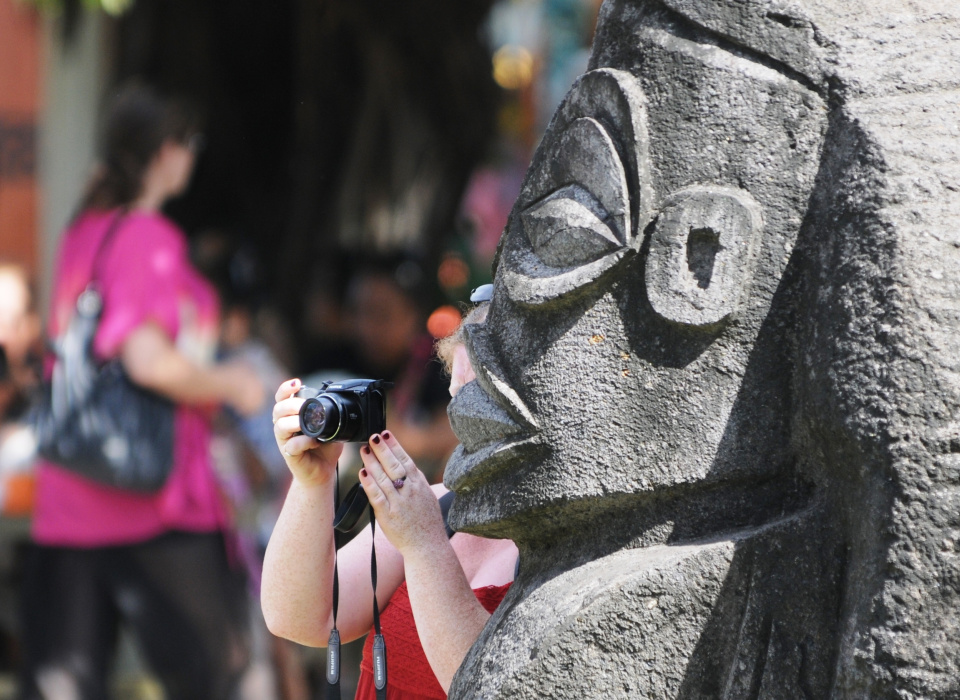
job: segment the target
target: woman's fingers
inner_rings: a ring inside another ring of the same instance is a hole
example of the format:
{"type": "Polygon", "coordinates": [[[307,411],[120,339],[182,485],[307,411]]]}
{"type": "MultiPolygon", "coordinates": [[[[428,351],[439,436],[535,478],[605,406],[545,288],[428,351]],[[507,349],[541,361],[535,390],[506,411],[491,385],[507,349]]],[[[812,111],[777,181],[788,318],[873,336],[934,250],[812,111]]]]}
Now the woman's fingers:
{"type": "Polygon", "coordinates": [[[302,386],[299,379],[285,381],[275,393],[276,402],[272,414],[275,440],[288,466],[295,478],[305,483],[328,480],[334,473],[334,469],[343,447],[342,443],[322,443],[300,432],[299,412],[304,400],[295,396],[302,386]]]}
{"type": "Polygon", "coordinates": [[[401,477],[393,475],[398,473],[395,469],[387,470],[381,456],[382,450],[378,452],[374,452],[369,444],[360,450],[361,456],[367,472],[377,483],[386,496],[388,501],[397,494],[397,490],[393,480],[401,477]]]}
{"type": "MultiPolygon", "coordinates": [[[[374,471],[378,471],[383,474],[382,470],[378,465],[375,469],[372,465],[377,464],[375,459],[371,457],[370,453],[364,454],[364,448],[361,448],[361,456],[366,466],[359,471],[359,480],[367,495],[369,501],[379,519],[382,514],[381,509],[385,507],[389,508],[389,501],[381,481],[375,476],[374,471]],[[372,464],[368,464],[367,458],[372,459],[372,464]]],[[[393,489],[392,483],[385,488],[393,489]]]]}
{"type": "Polygon", "coordinates": [[[282,417],[277,420],[274,425],[275,433],[280,439],[288,439],[300,433],[299,416],[295,414],[282,417]]]}
{"type": "Polygon", "coordinates": [[[299,428],[299,415],[286,415],[274,420],[274,436],[277,444],[284,456],[290,457],[316,446],[316,441],[312,438],[301,434],[299,428]]]}
{"type": "Polygon", "coordinates": [[[306,436],[299,435],[295,435],[278,443],[282,452],[285,457],[296,458],[309,450],[319,449],[316,441],[306,436]]]}
{"type": "Polygon", "coordinates": [[[379,434],[375,434],[368,440],[368,446],[372,451],[381,466],[391,481],[398,479],[406,479],[408,472],[398,459],[397,456],[393,450],[379,434]]]}
{"type": "Polygon", "coordinates": [[[276,402],[273,408],[272,414],[275,436],[279,444],[300,432],[299,421],[299,411],[304,399],[296,398],[295,393],[300,389],[300,382],[297,378],[283,383],[278,389],[275,395],[276,402]]]}
{"type": "MultiPolygon", "coordinates": [[[[285,399],[292,397],[301,387],[299,379],[294,378],[294,379],[289,380],[280,385],[275,394],[275,402],[279,403],[285,399]]],[[[276,409],[275,407],[274,420],[276,420],[276,409]]]]}
{"type": "Polygon", "coordinates": [[[380,434],[383,442],[392,454],[393,458],[399,466],[399,470],[402,471],[402,476],[409,476],[416,470],[416,466],[414,462],[390,431],[385,431],[380,434]]]}
{"type": "Polygon", "coordinates": [[[393,479],[403,479],[413,474],[416,470],[416,465],[393,435],[389,431],[385,431],[370,438],[368,445],[388,475],[393,479]]]}

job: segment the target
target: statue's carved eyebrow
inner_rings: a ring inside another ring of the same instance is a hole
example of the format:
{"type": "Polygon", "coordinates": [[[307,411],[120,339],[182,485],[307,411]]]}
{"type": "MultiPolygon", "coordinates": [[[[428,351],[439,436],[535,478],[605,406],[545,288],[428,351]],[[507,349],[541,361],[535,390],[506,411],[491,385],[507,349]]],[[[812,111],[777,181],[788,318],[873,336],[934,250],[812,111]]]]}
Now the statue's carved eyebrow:
{"type": "MultiPolygon", "coordinates": [[[[733,37],[726,36],[685,15],[669,6],[670,0],[651,0],[648,4],[655,8],[645,16],[642,25],[659,30],[679,39],[705,45],[714,46],[732,55],[775,71],[784,77],[825,99],[828,92],[826,84],[817,80],[821,76],[812,77],[783,61],[744,44],[733,37]]],[[[595,67],[591,61],[591,68],[595,67]]]]}

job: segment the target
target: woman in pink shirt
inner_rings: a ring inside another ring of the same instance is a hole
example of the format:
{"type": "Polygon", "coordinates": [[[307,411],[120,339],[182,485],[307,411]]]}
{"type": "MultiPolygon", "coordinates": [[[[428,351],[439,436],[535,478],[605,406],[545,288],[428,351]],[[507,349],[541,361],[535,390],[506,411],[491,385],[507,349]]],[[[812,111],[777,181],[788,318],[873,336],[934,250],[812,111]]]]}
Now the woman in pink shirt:
{"type": "Polygon", "coordinates": [[[264,399],[264,389],[246,365],[212,364],[219,309],[214,291],[189,262],[184,234],[159,211],[164,202],[186,189],[194,163],[195,126],[186,111],[139,86],[119,93],[107,117],[103,164],[92,180],[78,215],[66,231],[59,246],[48,331],[54,339],[65,328],[78,296],[89,282],[101,242],[114,229],[97,265],[105,306],[93,347],[100,359],[119,357],[131,380],[176,402],[173,471],[163,488],[153,495],[136,494],[100,485],[54,463],[38,464],[36,503],[23,599],[24,658],[21,696],[26,699],[61,697],[89,699],[108,697],[107,679],[119,622],[124,621],[136,635],[146,659],[171,698],[226,698],[246,664],[247,650],[242,593],[225,555],[223,533],[229,523],[209,459],[210,417],[215,406],[225,403],[246,414],[256,411],[264,399]]]}

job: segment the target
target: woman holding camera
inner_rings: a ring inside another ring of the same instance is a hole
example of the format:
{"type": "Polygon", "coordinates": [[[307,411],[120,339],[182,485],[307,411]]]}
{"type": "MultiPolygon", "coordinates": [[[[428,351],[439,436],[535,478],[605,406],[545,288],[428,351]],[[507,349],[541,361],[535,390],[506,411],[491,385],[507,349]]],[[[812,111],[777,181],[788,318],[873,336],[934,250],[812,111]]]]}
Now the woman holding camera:
{"type": "MultiPolygon", "coordinates": [[[[448,539],[437,498],[447,492],[442,485],[431,486],[389,430],[373,435],[360,451],[364,465],[359,478],[376,516],[377,600],[382,611],[381,624],[387,643],[388,699],[443,698],[459,665],[512,582],[519,552],[510,540],[490,540],[458,532],[448,539]]],[[[265,555],[261,604],[268,626],[275,634],[311,646],[326,646],[333,619],[334,535],[333,531],[336,466],[342,444],[322,443],[299,433],[300,383],[296,378],[278,388],[274,413],[276,439],[294,478],[265,555]]],[[[343,642],[359,638],[373,625],[370,579],[371,530],[366,529],[338,552],[339,606],[337,625],[343,642]]],[[[446,360],[452,365],[450,394],[474,378],[463,344],[452,343],[446,360]]],[[[370,649],[372,633],[365,647],[357,698],[374,698],[370,649]]]]}
{"type": "Polygon", "coordinates": [[[230,567],[223,538],[229,521],[209,459],[210,422],[214,408],[223,402],[247,414],[259,409],[265,395],[259,380],[245,365],[212,365],[218,324],[218,305],[214,290],[189,263],[185,235],[159,211],[165,202],[185,190],[195,161],[196,125],[187,111],[144,87],[131,87],[118,94],[107,115],[102,166],[88,186],[87,196],[60,242],[50,314],[50,337],[56,338],[66,326],[79,296],[96,272],[104,304],[92,350],[99,359],[119,358],[131,381],[176,403],[172,472],[158,493],[135,493],[99,484],[71,470],[70,465],[39,461],[31,550],[26,566],[22,610],[24,634],[21,697],[27,700],[64,697],[94,700],[110,696],[108,676],[121,620],[135,635],[145,659],[171,699],[228,699],[247,662],[246,609],[242,585],[230,567]]]}

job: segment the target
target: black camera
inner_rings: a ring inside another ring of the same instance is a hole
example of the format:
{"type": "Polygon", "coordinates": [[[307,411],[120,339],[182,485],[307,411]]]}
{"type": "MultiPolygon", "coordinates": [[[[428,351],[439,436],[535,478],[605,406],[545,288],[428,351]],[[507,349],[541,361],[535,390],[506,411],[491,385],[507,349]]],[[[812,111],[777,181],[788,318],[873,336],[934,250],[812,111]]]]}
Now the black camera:
{"type": "Polygon", "coordinates": [[[372,435],[383,431],[386,427],[386,403],[385,390],[392,387],[392,383],[381,380],[351,379],[334,382],[324,382],[319,390],[304,386],[295,395],[306,400],[299,411],[299,419],[301,432],[322,442],[364,442],[372,435]]]}

